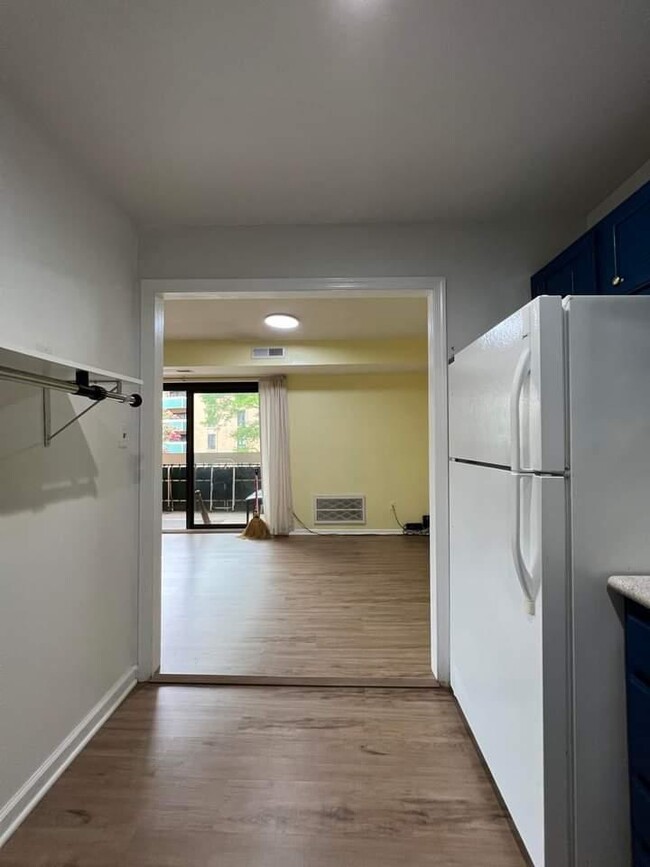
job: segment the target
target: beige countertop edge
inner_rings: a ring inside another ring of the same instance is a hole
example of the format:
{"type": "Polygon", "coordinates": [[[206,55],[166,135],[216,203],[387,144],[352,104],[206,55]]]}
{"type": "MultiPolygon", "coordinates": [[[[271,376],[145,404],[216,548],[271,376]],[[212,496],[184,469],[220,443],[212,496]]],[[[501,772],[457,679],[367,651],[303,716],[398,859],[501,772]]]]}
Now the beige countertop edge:
{"type": "Polygon", "coordinates": [[[608,578],[608,586],[619,593],[643,606],[650,608],[650,575],[615,575],[608,578]]]}

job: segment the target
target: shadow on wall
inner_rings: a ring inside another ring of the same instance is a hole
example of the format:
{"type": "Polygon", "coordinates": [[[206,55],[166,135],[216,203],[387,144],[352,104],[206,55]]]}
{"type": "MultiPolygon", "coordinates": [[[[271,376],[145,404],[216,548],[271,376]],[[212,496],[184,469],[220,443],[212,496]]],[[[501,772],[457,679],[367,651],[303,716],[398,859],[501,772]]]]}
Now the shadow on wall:
{"type": "MultiPolygon", "coordinates": [[[[3,382],[0,387],[0,513],[10,514],[25,511],[41,511],[51,503],[65,500],[96,496],[98,469],[81,426],[77,423],[70,426],[45,449],[43,442],[43,424],[42,393],[39,389],[3,382]]],[[[52,429],[56,430],[90,404],[86,401],[74,400],[64,393],[51,392],[52,429]]]]}

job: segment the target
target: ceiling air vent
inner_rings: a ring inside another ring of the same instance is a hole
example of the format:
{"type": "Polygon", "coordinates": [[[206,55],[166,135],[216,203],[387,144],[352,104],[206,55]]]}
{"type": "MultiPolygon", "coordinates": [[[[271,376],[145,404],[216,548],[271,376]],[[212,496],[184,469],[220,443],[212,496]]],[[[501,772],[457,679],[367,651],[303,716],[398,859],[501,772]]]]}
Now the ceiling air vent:
{"type": "Polygon", "coordinates": [[[286,348],[284,347],[254,347],[251,351],[251,357],[256,360],[263,359],[272,359],[285,358],[287,353],[286,348]]]}
{"type": "Polygon", "coordinates": [[[314,499],[314,523],[319,524],[351,523],[366,524],[365,495],[316,495],[314,499]]]}

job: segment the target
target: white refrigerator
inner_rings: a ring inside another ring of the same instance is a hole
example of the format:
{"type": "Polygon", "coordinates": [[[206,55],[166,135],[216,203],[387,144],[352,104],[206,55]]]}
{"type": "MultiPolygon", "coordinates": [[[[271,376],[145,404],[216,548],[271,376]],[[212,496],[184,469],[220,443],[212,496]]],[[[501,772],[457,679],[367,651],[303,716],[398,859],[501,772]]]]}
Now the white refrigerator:
{"type": "Polygon", "coordinates": [[[607,589],[608,575],[650,571],[650,297],[539,297],[456,355],[449,368],[451,686],[535,867],[626,867],[630,866],[622,605],[607,589]]]}

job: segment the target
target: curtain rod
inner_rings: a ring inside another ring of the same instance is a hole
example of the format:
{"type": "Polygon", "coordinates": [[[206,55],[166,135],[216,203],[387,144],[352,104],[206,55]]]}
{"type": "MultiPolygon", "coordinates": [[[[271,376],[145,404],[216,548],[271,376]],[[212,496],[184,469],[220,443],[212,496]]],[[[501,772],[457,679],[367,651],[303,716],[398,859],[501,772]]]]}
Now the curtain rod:
{"type": "Polygon", "coordinates": [[[111,400],[134,407],[139,407],[142,403],[142,398],[140,394],[129,394],[109,390],[97,384],[90,384],[88,372],[79,370],[76,371],[75,381],[64,380],[32,373],[0,365],[0,380],[12,381],[35,386],[40,388],[55,390],[88,398],[94,401],[111,400]]]}

